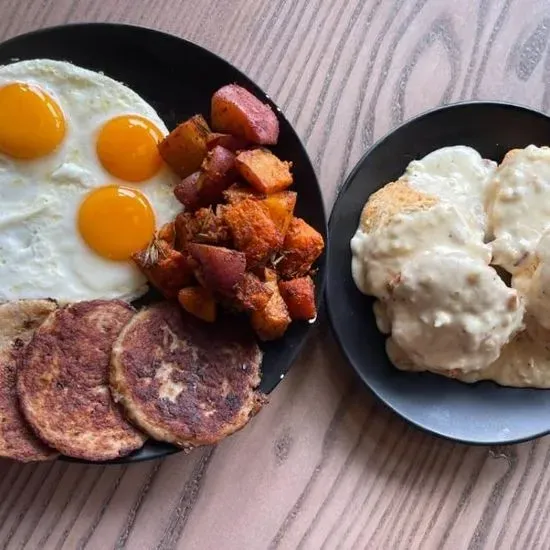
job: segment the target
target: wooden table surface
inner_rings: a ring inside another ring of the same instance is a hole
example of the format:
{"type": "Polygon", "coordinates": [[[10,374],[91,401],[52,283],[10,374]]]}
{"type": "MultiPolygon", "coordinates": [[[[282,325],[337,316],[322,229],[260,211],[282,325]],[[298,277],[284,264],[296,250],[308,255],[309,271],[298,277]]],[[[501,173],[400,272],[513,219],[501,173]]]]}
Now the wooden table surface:
{"type": "MultiPolygon", "coordinates": [[[[58,549],[91,548],[238,550],[278,548],[373,549],[550,548],[550,438],[504,448],[475,448],[438,440],[409,426],[374,401],[344,362],[326,325],[319,327],[290,373],[273,394],[270,404],[245,430],[216,447],[131,466],[85,466],[62,462],[24,466],[0,460],[0,548],[58,549]]],[[[546,0],[186,0],[55,0],[2,0],[0,7],[0,39],[37,28],[72,21],[122,21],[158,28],[191,40],[227,58],[260,84],[283,109],[304,141],[321,180],[328,209],[340,183],[372,141],[417,112],[445,103],[472,98],[508,100],[550,111],[550,3],[546,0]]]]}

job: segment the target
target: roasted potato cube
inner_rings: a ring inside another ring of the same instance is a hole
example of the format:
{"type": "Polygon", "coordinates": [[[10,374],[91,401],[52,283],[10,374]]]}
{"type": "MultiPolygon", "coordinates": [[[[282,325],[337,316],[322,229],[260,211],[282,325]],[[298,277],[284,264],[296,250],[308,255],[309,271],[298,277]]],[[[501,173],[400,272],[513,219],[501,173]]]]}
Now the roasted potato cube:
{"type": "Polygon", "coordinates": [[[196,274],[199,281],[208,289],[226,296],[233,296],[235,286],[240,282],[244,275],[246,266],[246,258],[243,253],[223,247],[212,246],[203,244],[189,243],[187,249],[191,255],[197,262],[199,266],[196,274]]]}
{"type": "Polygon", "coordinates": [[[182,180],[174,189],[174,194],[179,201],[184,205],[187,211],[193,211],[199,207],[201,202],[198,186],[197,186],[201,173],[197,171],[182,180]]]}
{"type": "Polygon", "coordinates": [[[185,178],[199,169],[207,153],[207,139],[210,133],[210,130],[204,118],[200,115],[196,115],[177,126],[158,146],[160,154],[168,166],[181,178],[185,178]]]}
{"type": "Polygon", "coordinates": [[[259,191],[268,194],[283,190],[290,186],[293,182],[292,174],[290,173],[291,163],[282,161],[267,149],[255,149],[240,152],[237,156],[235,162],[238,171],[249,184],[259,191]]]}
{"type": "Polygon", "coordinates": [[[315,287],[312,278],[308,276],[286,281],[279,281],[279,290],[287,306],[290,316],[292,320],[310,320],[315,318],[317,314],[315,300],[315,287]]]}
{"type": "Polygon", "coordinates": [[[292,219],[297,197],[297,193],[292,191],[282,191],[268,196],[263,202],[267,207],[271,218],[283,236],[285,235],[292,219]]]}
{"type": "Polygon", "coordinates": [[[283,237],[270,217],[268,208],[256,200],[245,199],[239,202],[225,207],[223,213],[223,217],[230,229],[236,249],[246,253],[247,265],[250,269],[265,262],[282,247],[283,237]]]}
{"type": "Polygon", "coordinates": [[[211,133],[208,137],[207,142],[207,146],[209,150],[213,149],[217,146],[221,146],[235,153],[236,152],[245,149],[249,146],[249,142],[242,138],[228,134],[218,133],[211,133]]]}
{"type": "Polygon", "coordinates": [[[175,220],[176,248],[182,250],[186,248],[188,242],[192,242],[224,246],[229,244],[231,241],[230,231],[223,218],[219,212],[214,212],[212,208],[201,208],[193,213],[183,212],[178,215],[175,220]]]}
{"type": "Polygon", "coordinates": [[[281,252],[282,257],[277,264],[277,270],[279,274],[285,278],[290,279],[306,275],[310,270],[313,263],[320,255],[324,248],[323,236],[301,218],[294,217],[291,222],[287,232],[285,236],[283,248],[281,252]]]}
{"type": "Polygon", "coordinates": [[[172,248],[174,248],[175,240],[175,222],[168,222],[159,229],[157,233],[157,238],[165,242],[172,248]]]}
{"type": "Polygon", "coordinates": [[[211,120],[212,126],[215,131],[234,135],[256,144],[273,145],[277,143],[279,132],[279,123],[276,115],[269,105],[263,103],[247,90],[235,84],[231,84],[221,88],[213,95],[211,103],[211,120]]]}
{"type": "Polygon", "coordinates": [[[166,242],[156,238],[150,246],[132,256],[133,260],[149,281],[154,286],[167,298],[175,298],[181,288],[189,285],[193,278],[193,273],[195,266],[191,259],[185,255],[175,250],[166,242]]]}
{"type": "Polygon", "coordinates": [[[208,322],[213,322],[216,320],[217,306],[214,298],[212,292],[205,288],[200,286],[193,287],[188,287],[181,289],[178,293],[178,300],[180,304],[185,310],[201,320],[208,322]]]}
{"type": "Polygon", "coordinates": [[[221,146],[217,146],[210,151],[201,166],[202,171],[198,179],[197,186],[201,206],[205,206],[219,202],[223,199],[223,191],[229,187],[235,180],[235,155],[230,151],[221,146]]]}
{"type": "Polygon", "coordinates": [[[273,291],[267,284],[263,282],[254,274],[250,272],[246,272],[242,280],[235,286],[235,294],[234,305],[240,310],[245,310],[250,312],[263,310],[267,305],[273,293],[273,291]]]}
{"type": "Polygon", "coordinates": [[[273,292],[272,296],[264,309],[252,312],[251,317],[251,324],[260,339],[264,341],[273,340],[282,337],[291,322],[291,319],[286,305],[278,289],[276,274],[274,272],[268,273],[272,270],[266,270],[266,284],[273,292]]]}
{"type": "Polygon", "coordinates": [[[239,183],[235,183],[228,188],[223,193],[224,198],[228,203],[233,204],[240,201],[244,199],[248,199],[259,200],[263,199],[267,196],[265,194],[260,192],[248,185],[239,183]]]}
{"type": "Polygon", "coordinates": [[[182,212],[177,215],[174,221],[175,231],[175,249],[181,251],[186,250],[187,244],[193,241],[194,231],[194,213],[185,211],[187,212],[182,212]]]}

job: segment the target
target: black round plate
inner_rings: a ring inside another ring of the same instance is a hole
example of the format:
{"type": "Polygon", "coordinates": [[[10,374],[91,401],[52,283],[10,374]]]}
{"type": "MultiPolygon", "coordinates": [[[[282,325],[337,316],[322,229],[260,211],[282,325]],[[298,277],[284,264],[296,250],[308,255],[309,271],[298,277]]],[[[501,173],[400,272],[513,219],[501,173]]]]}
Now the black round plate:
{"type": "MultiPolygon", "coordinates": [[[[279,144],[272,150],[281,158],[293,162],[294,189],[299,194],[295,214],[303,218],[314,227],[327,239],[326,220],[321,192],[315,173],[305,149],[291,125],[278,108],[260,88],[232,65],[209,51],[177,37],[142,27],[102,23],[98,24],[76,24],[49,28],[16,37],[0,45],[0,65],[18,60],[44,58],[67,61],[85,68],[101,72],[129,86],[154,107],[169,129],[198,112],[209,118],[211,97],[216,90],[229,83],[239,84],[273,107],[279,118],[280,128],[279,144]]],[[[282,339],[261,346],[264,352],[262,368],[263,374],[260,390],[269,394],[285,376],[312,327],[307,323],[297,322],[292,324],[282,339]]],[[[178,451],[175,447],[150,441],[141,450],[114,462],[121,463],[157,458],[178,451]]],[[[317,262],[318,271],[315,278],[318,305],[322,299],[325,279],[326,261],[324,254],[317,262]]]]}
{"type": "Polygon", "coordinates": [[[474,102],[451,105],[429,112],[411,120],[387,135],[367,152],[349,176],[340,192],[329,222],[329,267],[327,281],[327,306],[332,326],[343,351],[365,384],[388,406],[405,419],[431,433],[454,440],[476,444],[501,444],[522,441],[550,432],[550,390],[504,388],[492,382],[481,382],[470,385],[428,373],[419,374],[402,372],[393,367],[385,354],[384,337],[377,329],[372,311],[373,300],[358,291],[352,279],[350,241],[358,225],[361,211],[370,194],[401,175],[410,161],[421,157],[438,148],[455,145],[466,145],[477,149],[483,157],[500,161],[508,150],[533,144],[541,145],[550,143],[550,118],[540,113],[519,106],[497,103],[474,102]]]}

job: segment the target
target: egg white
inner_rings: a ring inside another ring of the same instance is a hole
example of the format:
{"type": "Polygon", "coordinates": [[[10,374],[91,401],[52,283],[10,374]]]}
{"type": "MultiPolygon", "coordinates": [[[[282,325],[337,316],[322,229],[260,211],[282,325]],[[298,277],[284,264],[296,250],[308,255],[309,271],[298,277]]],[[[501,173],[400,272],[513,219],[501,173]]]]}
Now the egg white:
{"type": "Polygon", "coordinates": [[[82,200],[92,189],[115,183],[138,189],[147,197],[154,209],[157,227],[171,220],[182,208],[172,193],[177,178],[165,167],[150,180],[136,184],[118,180],[105,171],[97,157],[96,143],[99,130],[105,122],[116,116],[134,114],[149,118],[165,136],[169,131],[153,108],[130,88],[104,75],[64,62],[42,59],[14,63],[0,67],[0,86],[15,82],[24,82],[40,87],[58,103],[65,117],[66,133],[63,143],[51,155],[33,160],[19,160],[0,155],[0,301],[49,297],[64,302],[101,298],[134,300],[147,290],[146,280],[133,263],[110,261],[99,256],[89,248],[80,236],[77,226],[77,215],[82,200]]]}

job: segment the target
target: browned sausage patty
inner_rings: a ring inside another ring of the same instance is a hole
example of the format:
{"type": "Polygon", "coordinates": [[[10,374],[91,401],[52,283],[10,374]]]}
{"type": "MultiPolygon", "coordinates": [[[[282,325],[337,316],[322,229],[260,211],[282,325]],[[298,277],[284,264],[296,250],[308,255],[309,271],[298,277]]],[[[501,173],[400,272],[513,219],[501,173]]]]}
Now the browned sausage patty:
{"type": "Polygon", "coordinates": [[[96,461],[113,459],[127,454],[143,445],[146,438],[126,421],[117,405],[111,399],[108,383],[110,356],[113,343],[126,323],[130,321],[134,314],[133,308],[121,301],[97,300],[73,304],[55,311],[35,333],[23,355],[19,371],[17,388],[23,413],[40,438],[66,455],[77,458],[96,461]]]}
{"type": "Polygon", "coordinates": [[[167,302],[155,305],[138,313],[121,333],[113,348],[111,371],[111,388],[116,398],[123,403],[129,417],[143,430],[156,439],[173,443],[181,447],[190,447],[213,444],[244,426],[265,400],[257,390],[260,380],[261,351],[246,327],[235,327],[235,322],[204,323],[187,314],[176,304],[167,302]]]}
{"type": "Polygon", "coordinates": [[[22,300],[7,303],[0,305],[0,456],[24,462],[48,460],[57,456],[57,452],[44,444],[34,433],[20,412],[16,389],[17,370],[18,360],[34,332],[57,307],[53,301],[43,300],[22,300]]]}

